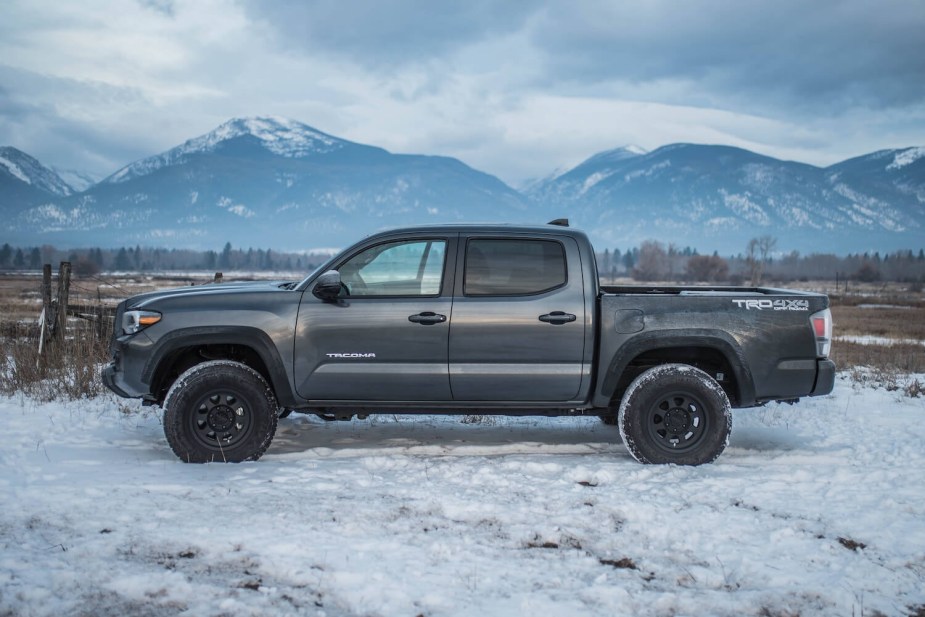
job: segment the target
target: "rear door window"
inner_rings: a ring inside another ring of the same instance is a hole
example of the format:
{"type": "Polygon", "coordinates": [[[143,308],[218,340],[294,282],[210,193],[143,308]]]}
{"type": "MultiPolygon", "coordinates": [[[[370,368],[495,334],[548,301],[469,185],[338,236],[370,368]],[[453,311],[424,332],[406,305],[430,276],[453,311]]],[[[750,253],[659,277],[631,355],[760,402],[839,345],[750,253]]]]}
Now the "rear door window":
{"type": "Polygon", "coordinates": [[[564,286],[567,280],[567,267],[564,249],[561,243],[552,240],[520,239],[471,239],[467,246],[464,283],[464,295],[469,296],[511,296],[540,294],[564,286]]]}

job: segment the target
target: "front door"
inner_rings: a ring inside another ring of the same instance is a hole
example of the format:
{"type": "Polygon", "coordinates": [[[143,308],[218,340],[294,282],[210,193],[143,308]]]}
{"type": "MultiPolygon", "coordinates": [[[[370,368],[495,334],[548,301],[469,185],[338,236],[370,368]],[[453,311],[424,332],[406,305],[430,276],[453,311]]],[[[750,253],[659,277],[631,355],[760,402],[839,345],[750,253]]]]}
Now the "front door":
{"type": "Polygon", "coordinates": [[[298,394],[313,401],[333,400],[356,401],[418,401],[450,399],[447,350],[452,304],[452,288],[444,283],[447,261],[455,262],[455,237],[423,237],[382,242],[361,248],[336,266],[347,289],[338,302],[325,302],[313,296],[309,290],[304,294],[297,323],[294,371],[298,394]]]}
{"type": "Polygon", "coordinates": [[[587,368],[584,364],[586,316],[582,274],[577,242],[567,237],[535,238],[500,238],[471,236],[459,250],[464,254],[463,263],[459,265],[449,344],[450,379],[454,400],[459,401],[526,401],[563,402],[576,399],[587,368]]]}

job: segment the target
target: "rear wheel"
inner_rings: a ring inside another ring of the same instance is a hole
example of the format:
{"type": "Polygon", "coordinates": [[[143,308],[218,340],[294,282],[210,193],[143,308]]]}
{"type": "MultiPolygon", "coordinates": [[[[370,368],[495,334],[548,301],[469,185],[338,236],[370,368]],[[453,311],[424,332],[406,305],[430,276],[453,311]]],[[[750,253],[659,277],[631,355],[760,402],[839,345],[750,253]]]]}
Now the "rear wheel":
{"type": "Polygon", "coordinates": [[[238,462],[258,459],[268,447],[275,433],[278,416],[278,408],[274,394],[264,378],[255,370],[240,363],[224,360],[206,362],[194,366],[181,375],[169,390],[164,403],[164,429],[167,440],[175,454],[184,461],[198,463],[215,461],[224,462],[238,462]]]}
{"type": "Polygon", "coordinates": [[[688,365],[670,364],[654,367],[639,375],[626,391],[618,412],[618,423],[624,443],[634,458],[641,463],[697,465],[713,462],[726,448],[731,429],[731,407],[727,396],[718,383],[703,371],[688,365]]]}

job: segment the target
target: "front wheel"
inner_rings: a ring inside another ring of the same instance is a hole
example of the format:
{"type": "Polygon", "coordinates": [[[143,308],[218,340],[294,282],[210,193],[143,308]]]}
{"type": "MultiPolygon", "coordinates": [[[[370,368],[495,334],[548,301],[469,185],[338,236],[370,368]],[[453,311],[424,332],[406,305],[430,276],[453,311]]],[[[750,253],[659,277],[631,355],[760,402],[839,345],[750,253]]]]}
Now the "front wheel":
{"type": "Polygon", "coordinates": [[[277,428],[278,407],[274,394],[264,378],[255,370],[241,363],[224,360],[217,360],[195,365],[181,375],[167,393],[164,404],[164,428],[167,441],[176,455],[185,462],[199,463],[215,461],[224,462],[238,462],[258,459],[269,446],[277,428]]]}
{"type": "Polygon", "coordinates": [[[667,364],[652,368],[639,375],[627,389],[618,411],[618,424],[624,443],[633,457],[641,463],[662,464],[698,465],[712,462],[725,450],[731,430],[731,407],[727,396],[718,383],[706,373],[692,366],[680,364],[667,364]]]}

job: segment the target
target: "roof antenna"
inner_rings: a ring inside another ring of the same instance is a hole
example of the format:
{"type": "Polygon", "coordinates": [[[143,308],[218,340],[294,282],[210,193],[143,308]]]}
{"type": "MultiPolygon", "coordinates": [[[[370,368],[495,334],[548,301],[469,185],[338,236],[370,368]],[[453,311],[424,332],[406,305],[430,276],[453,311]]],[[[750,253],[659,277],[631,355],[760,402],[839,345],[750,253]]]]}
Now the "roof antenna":
{"type": "Polygon", "coordinates": [[[559,218],[551,221],[546,224],[555,225],[565,227],[569,227],[569,220],[566,218],[559,218]]]}

